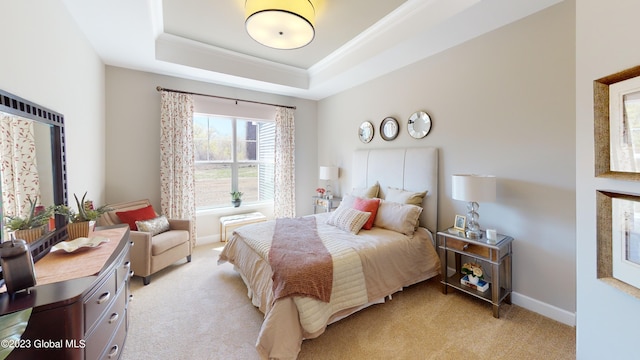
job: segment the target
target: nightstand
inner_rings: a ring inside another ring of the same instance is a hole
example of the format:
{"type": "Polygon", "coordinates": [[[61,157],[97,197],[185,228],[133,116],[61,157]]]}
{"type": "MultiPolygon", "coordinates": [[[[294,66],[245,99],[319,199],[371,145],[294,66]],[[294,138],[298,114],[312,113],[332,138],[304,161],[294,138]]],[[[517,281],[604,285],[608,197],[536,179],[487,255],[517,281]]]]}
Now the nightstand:
{"type": "Polygon", "coordinates": [[[513,237],[499,234],[496,240],[488,240],[485,235],[479,239],[470,239],[465,237],[463,233],[450,228],[449,230],[437,232],[437,246],[441,261],[441,281],[443,294],[447,294],[448,288],[451,287],[491,303],[493,307],[493,316],[498,319],[500,303],[504,302],[511,305],[512,277],[512,247],[513,237]],[[484,292],[463,284],[461,280],[464,276],[461,272],[463,255],[466,262],[470,261],[481,264],[485,274],[485,279],[489,284],[489,288],[484,292]],[[448,272],[450,267],[456,272],[452,276],[448,272]],[[453,259],[453,265],[449,261],[450,255],[453,259]]]}
{"type": "Polygon", "coordinates": [[[316,215],[318,208],[325,212],[329,212],[333,210],[338,207],[341,201],[341,198],[335,197],[329,199],[322,197],[316,196],[312,196],[313,204],[313,210],[316,215]]]}

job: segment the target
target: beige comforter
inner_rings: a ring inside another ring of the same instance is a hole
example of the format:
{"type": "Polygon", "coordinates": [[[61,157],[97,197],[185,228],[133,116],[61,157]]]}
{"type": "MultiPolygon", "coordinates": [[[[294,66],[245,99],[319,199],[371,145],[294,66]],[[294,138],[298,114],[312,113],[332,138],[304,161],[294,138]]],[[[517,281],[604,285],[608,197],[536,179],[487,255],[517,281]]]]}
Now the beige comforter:
{"type": "Polygon", "coordinates": [[[360,231],[359,235],[353,235],[325,223],[327,214],[318,214],[317,219],[318,234],[334,259],[334,282],[330,304],[307,297],[288,297],[273,301],[272,274],[268,261],[268,253],[274,230],[275,221],[249,225],[236,229],[220,255],[219,262],[231,262],[240,273],[248,288],[248,296],[252,299],[252,303],[264,313],[265,317],[256,346],[262,358],[296,359],[303,338],[313,338],[322,334],[328,324],[408,286],[439,274],[440,263],[427,230],[421,228],[411,237],[381,228],[360,231]]]}

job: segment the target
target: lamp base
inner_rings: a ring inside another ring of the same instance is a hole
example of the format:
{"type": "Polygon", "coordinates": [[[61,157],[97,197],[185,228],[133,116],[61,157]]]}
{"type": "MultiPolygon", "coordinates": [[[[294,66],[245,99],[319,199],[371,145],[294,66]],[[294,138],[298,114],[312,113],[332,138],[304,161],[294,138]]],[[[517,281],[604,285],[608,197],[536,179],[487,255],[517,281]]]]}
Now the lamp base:
{"type": "Polygon", "coordinates": [[[478,230],[467,230],[466,233],[466,237],[470,239],[480,239],[484,236],[483,235],[482,231],[478,230]]]}

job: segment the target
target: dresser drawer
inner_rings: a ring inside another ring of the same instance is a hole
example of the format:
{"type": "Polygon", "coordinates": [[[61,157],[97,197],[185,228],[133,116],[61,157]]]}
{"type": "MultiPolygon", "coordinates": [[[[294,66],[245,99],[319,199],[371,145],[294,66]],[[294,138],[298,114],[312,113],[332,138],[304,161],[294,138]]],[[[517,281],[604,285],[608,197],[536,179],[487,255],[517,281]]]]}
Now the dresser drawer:
{"type": "Polygon", "coordinates": [[[112,360],[117,359],[121,356],[124,346],[125,338],[126,340],[127,331],[126,318],[121,319],[121,320],[117,330],[109,345],[105,350],[101,358],[105,360],[112,360]]]}
{"type": "Polygon", "coordinates": [[[127,246],[122,255],[123,255],[118,261],[116,271],[116,288],[120,288],[121,285],[127,281],[130,276],[131,268],[129,245],[127,246]]]}
{"type": "Polygon", "coordinates": [[[95,323],[102,315],[110,305],[116,295],[116,273],[114,270],[105,281],[98,288],[98,289],[87,298],[84,303],[85,321],[85,335],[89,332],[95,323]]]}
{"type": "Polygon", "coordinates": [[[116,300],[112,302],[112,306],[106,311],[104,315],[99,321],[93,332],[86,337],[85,359],[98,359],[108,345],[114,334],[125,317],[126,290],[125,292],[123,287],[121,288],[116,300]]]}

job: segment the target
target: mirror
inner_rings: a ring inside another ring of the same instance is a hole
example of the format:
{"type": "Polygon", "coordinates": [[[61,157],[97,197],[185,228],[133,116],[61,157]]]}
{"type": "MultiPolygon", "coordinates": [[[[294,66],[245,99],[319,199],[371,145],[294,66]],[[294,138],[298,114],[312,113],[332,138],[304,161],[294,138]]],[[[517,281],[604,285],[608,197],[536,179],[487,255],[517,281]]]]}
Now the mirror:
{"type": "Polygon", "coordinates": [[[382,122],[380,128],[381,137],[385,140],[388,141],[395,139],[398,135],[399,129],[398,122],[395,118],[391,117],[386,117],[382,122]]]}
{"type": "MultiPolygon", "coordinates": [[[[26,136],[33,140],[28,142],[23,139],[17,140],[16,144],[21,145],[20,154],[33,154],[29,159],[33,159],[32,175],[37,181],[24,180],[16,186],[21,186],[27,195],[31,193],[39,194],[39,204],[46,206],[60,204],[67,204],[67,194],[64,131],[64,119],[62,115],[10,93],[0,90],[0,116],[3,120],[3,127],[8,127],[10,121],[19,134],[30,133],[26,136]]],[[[63,216],[57,215],[55,219],[55,229],[34,242],[29,243],[34,260],[37,260],[48,253],[49,248],[63,239],[66,234],[66,221],[63,216]]],[[[13,176],[11,170],[7,170],[9,161],[3,149],[2,167],[0,167],[0,178],[5,185],[3,189],[3,204],[2,209],[7,212],[7,204],[5,196],[11,196],[13,190],[9,189],[13,176]]],[[[20,155],[17,158],[23,158],[28,156],[20,155]]]]}
{"type": "Polygon", "coordinates": [[[419,139],[425,137],[429,132],[431,128],[431,121],[430,117],[426,112],[422,111],[418,111],[411,115],[408,121],[408,131],[410,135],[414,138],[419,139]]]}
{"type": "Polygon", "coordinates": [[[369,143],[372,139],[374,135],[374,128],[372,123],[367,121],[364,121],[360,126],[358,132],[359,139],[364,143],[369,143]]]}

